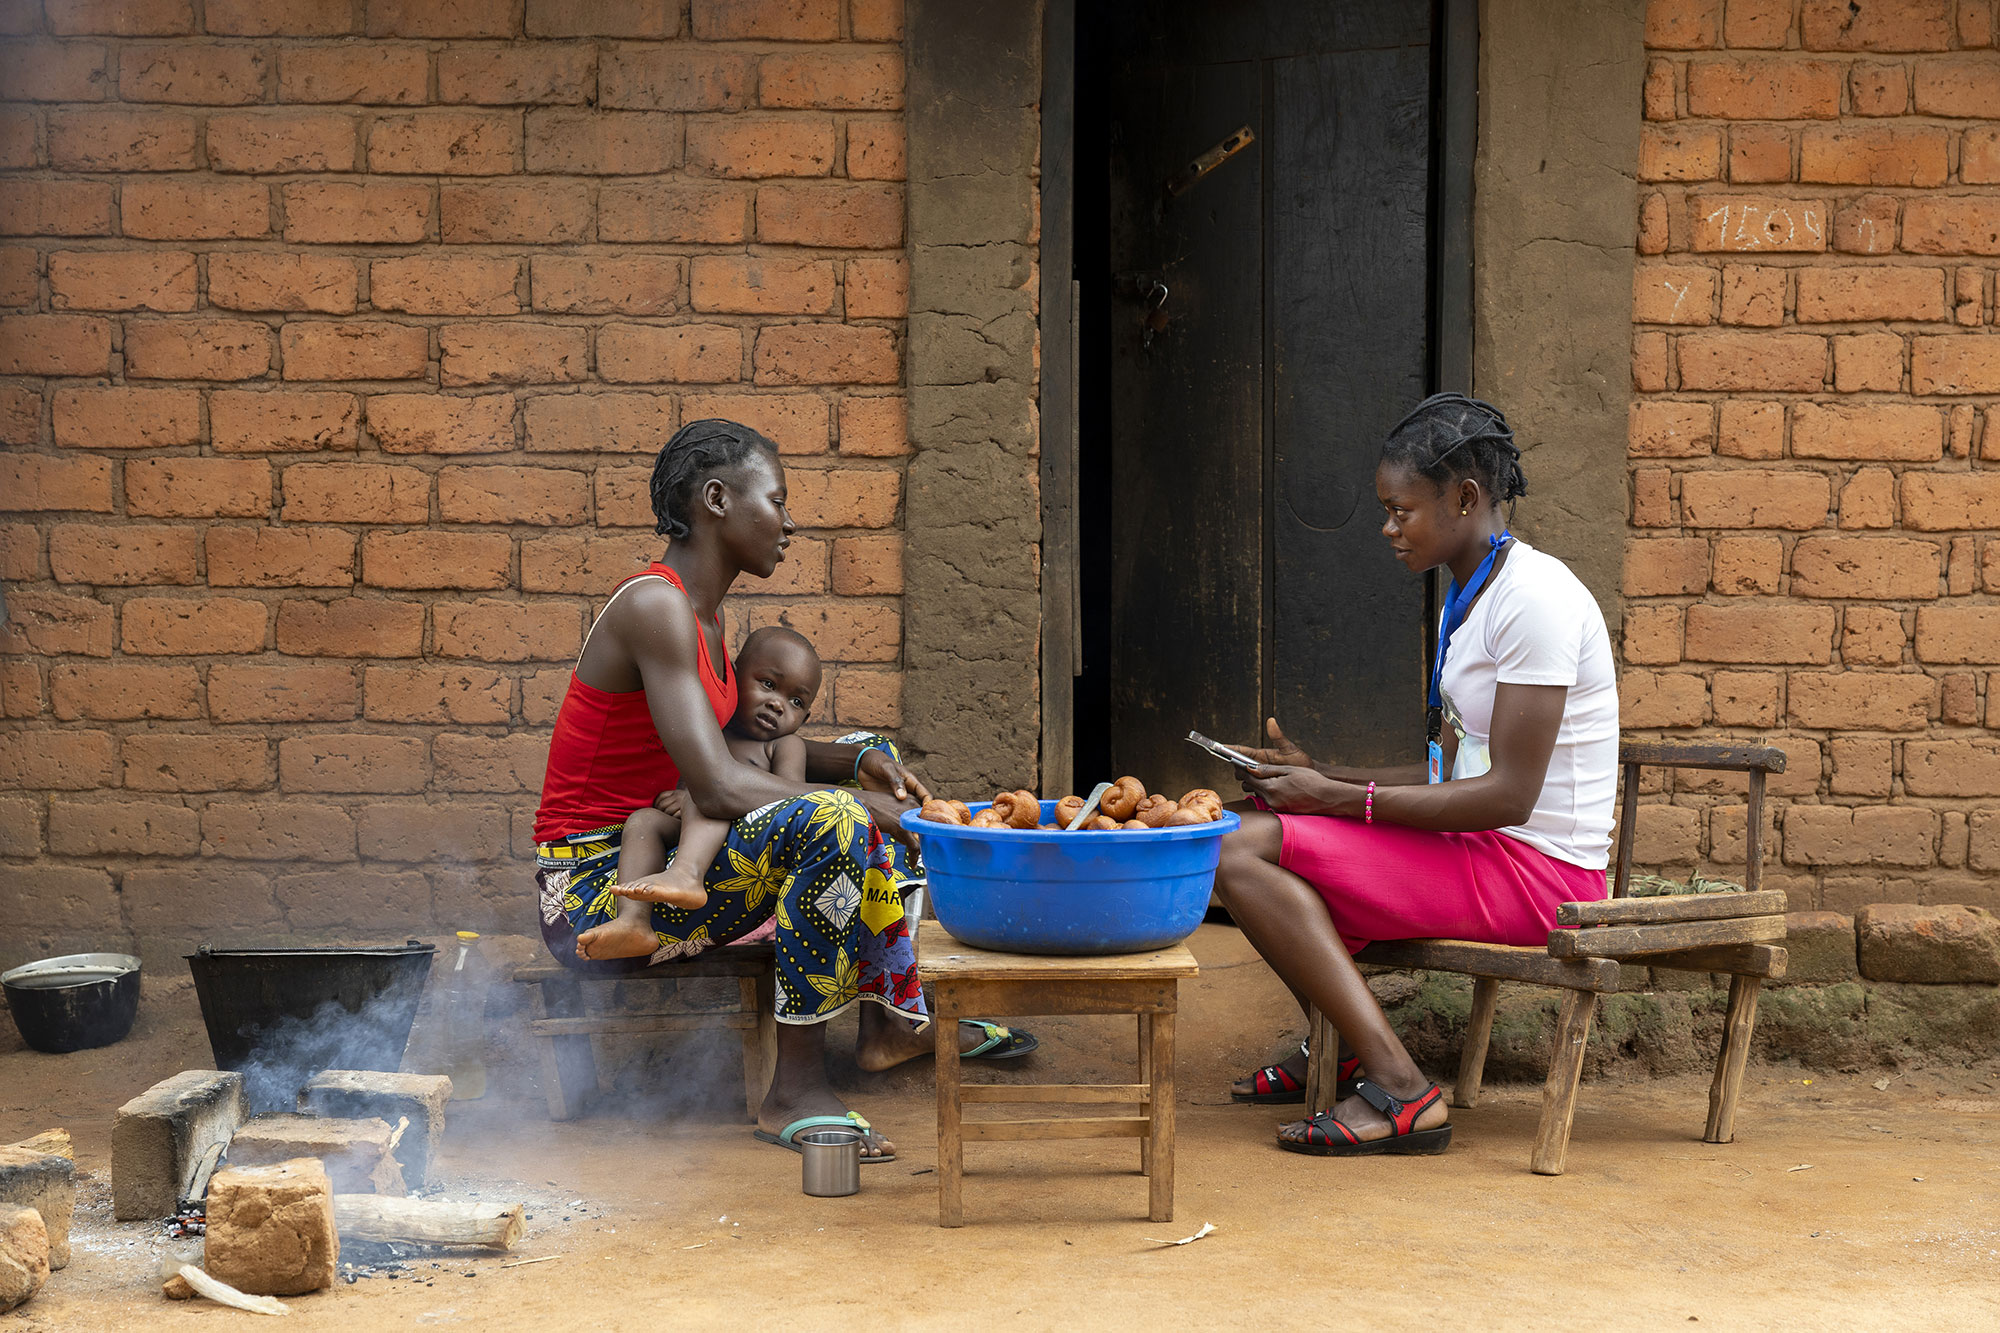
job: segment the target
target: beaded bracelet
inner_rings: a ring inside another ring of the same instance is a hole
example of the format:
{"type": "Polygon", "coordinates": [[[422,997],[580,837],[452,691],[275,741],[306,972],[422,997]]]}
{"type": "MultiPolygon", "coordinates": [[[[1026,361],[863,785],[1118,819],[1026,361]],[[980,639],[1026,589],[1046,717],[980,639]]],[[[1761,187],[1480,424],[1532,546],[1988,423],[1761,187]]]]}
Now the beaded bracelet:
{"type": "Polygon", "coordinates": [[[1372,825],[1372,808],[1373,800],[1377,783],[1371,780],[1367,785],[1364,807],[1364,822],[1372,825]]]}
{"type": "Polygon", "coordinates": [[[852,776],[850,781],[859,786],[859,771],[862,763],[869,752],[879,750],[887,751],[886,747],[878,744],[864,744],[857,755],[852,776]]]}

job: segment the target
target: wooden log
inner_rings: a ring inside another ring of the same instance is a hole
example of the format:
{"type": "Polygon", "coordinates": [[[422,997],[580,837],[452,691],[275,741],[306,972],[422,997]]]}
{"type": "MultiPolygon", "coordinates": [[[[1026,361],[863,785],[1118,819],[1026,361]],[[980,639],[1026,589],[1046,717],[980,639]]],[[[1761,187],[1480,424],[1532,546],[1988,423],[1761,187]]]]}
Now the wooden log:
{"type": "Polygon", "coordinates": [[[1408,940],[1374,942],[1356,956],[1358,962],[1400,968],[1438,970],[1594,992],[1616,992],[1619,988],[1619,969],[1614,960],[1594,957],[1554,958],[1544,949],[1452,940],[1408,940]]]}
{"type": "Polygon", "coordinates": [[[1472,1008],[1462,1050],[1458,1074],[1449,1104],[1456,1108],[1471,1108],[1476,1106],[1483,1077],[1483,1067],[1488,1051],[1497,1002],[1498,981],[1490,978],[1477,978],[1474,985],[1472,1008]]]}
{"type": "Polygon", "coordinates": [[[1673,895],[1563,903],[1558,906],[1557,921],[1560,926],[1581,926],[1647,924],[1783,914],[1787,906],[1786,895],[1780,890],[1754,892],[1673,895]]]}
{"type": "Polygon", "coordinates": [[[1619,763],[1628,764],[1735,771],[1761,770],[1767,773],[1783,773],[1786,767],[1786,753],[1777,747],[1713,743],[1633,740],[1622,743],[1619,750],[1619,763]]]}
{"type": "Polygon", "coordinates": [[[1684,950],[1714,945],[1769,942],[1786,938],[1785,917],[1778,915],[1711,921],[1691,921],[1652,925],[1618,926],[1552,930],[1547,951],[1555,959],[1592,957],[1614,959],[1684,950]]]}
{"type": "Polygon", "coordinates": [[[441,1246],[461,1246],[509,1250],[524,1234],[524,1206],[355,1194],[333,1195],[336,1228],[343,1239],[382,1242],[399,1242],[441,1246]]]}
{"type": "Polygon", "coordinates": [[[1755,976],[1760,978],[1781,979],[1786,975],[1788,956],[1785,948],[1773,945],[1745,944],[1719,946],[1648,957],[1646,962],[1655,967],[1664,967],[1696,972],[1755,976]]]}

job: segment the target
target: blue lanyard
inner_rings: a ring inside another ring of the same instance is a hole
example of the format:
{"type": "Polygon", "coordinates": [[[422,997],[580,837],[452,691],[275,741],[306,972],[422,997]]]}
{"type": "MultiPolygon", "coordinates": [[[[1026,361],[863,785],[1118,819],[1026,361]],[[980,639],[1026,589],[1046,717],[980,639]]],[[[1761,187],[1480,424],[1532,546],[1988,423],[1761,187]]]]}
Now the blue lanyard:
{"type": "Polygon", "coordinates": [[[1512,540],[1511,533],[1504,532],[1489,538],[1491,549],[1462,591],[1454,581],[1448,588],[1445,609],[1440,621],[1438,643],[1428,694],[1429,734],[1434,741],[1441,733],[1441,677],[1451,638],[1468,616],[1471,605],[1490,578],[1496,561],[1503,547],[1512,540]]]}

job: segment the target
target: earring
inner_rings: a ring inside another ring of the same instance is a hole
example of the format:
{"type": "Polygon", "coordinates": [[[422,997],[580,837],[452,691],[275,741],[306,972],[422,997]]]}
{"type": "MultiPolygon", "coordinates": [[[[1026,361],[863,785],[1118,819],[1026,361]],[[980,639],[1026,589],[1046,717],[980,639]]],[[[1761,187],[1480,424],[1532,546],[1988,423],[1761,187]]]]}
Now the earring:
{"type": "Polygon", "coordinates": [[[1467,516],[1469,513],[1469,507],[1461,507],[1461,516],[1467,516]]]}

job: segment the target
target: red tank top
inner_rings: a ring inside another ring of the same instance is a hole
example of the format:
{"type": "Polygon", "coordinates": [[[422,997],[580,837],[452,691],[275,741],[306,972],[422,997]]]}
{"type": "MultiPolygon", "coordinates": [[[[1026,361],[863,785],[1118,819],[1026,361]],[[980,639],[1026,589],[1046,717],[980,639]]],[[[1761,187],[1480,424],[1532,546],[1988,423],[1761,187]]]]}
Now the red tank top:
{"type": "MultiPolygon", "coordinates": [[[[540,843],[621,823],[634,811],[651,804],[658,795],[679,785],[679,770],[663,746],[648,709],[644,690],[610,693],[581,681],[573,672],[554,727],[534,836],[540,843]]],[[[732,719],[738,700],[737,682],[728,659],[718,616],[713,628],[718,646],[723,646],[724,671],[718,679],[706,643],[697,643],[698,674],[720,727],[732,719]]],[[[620,589],[637,578],[660,576],[687,595],[674,571],[657,562],[618,584],[620,589]]]]}

